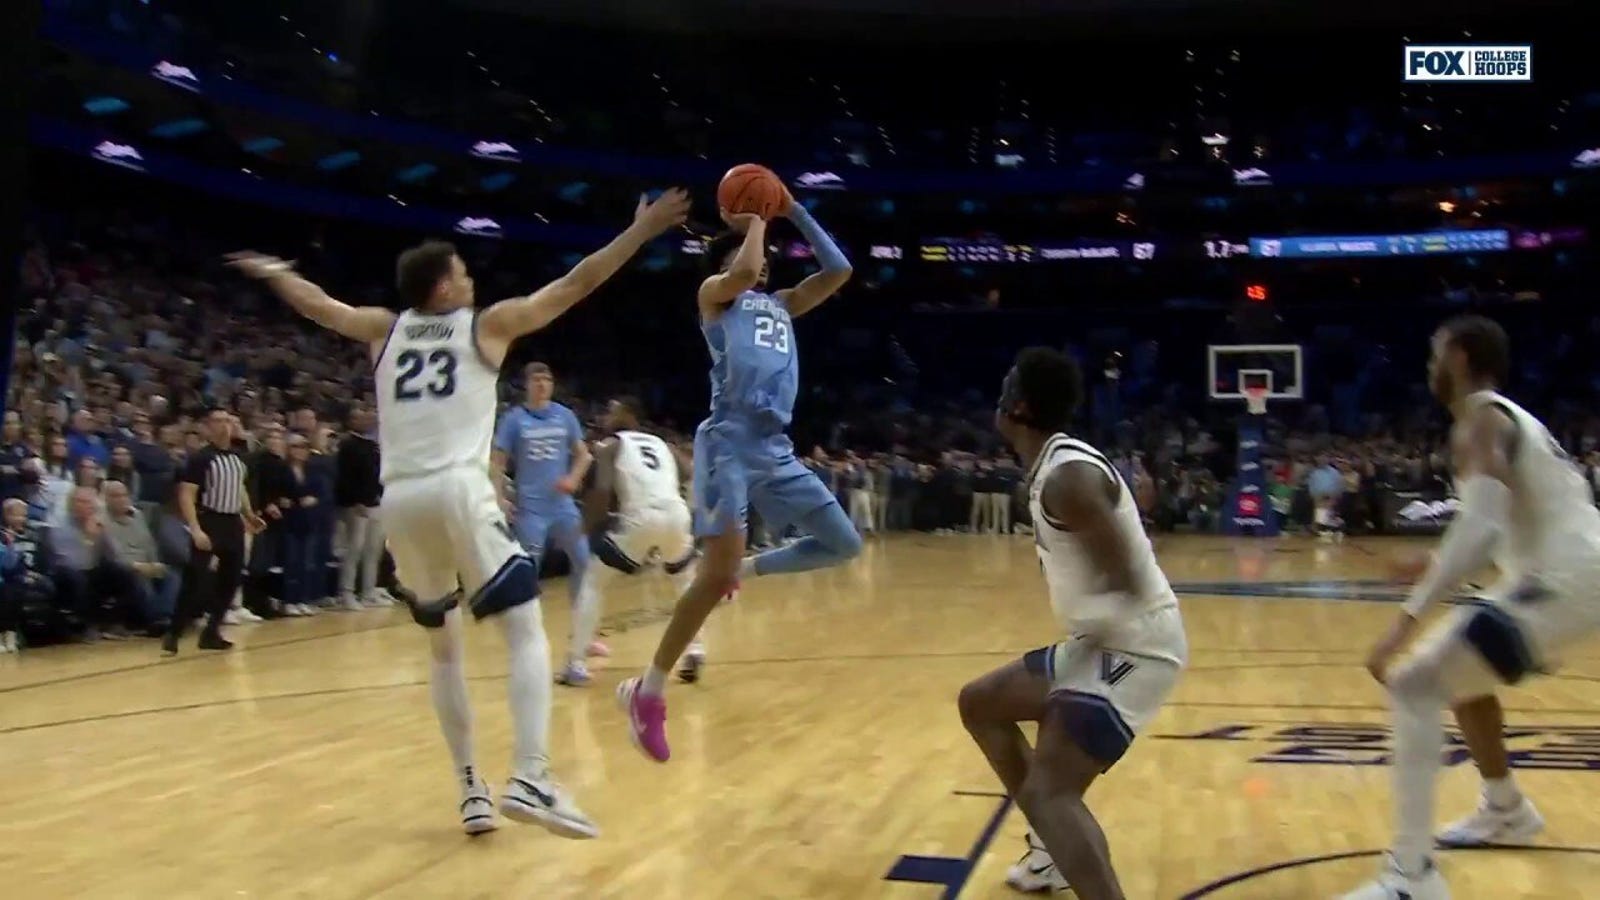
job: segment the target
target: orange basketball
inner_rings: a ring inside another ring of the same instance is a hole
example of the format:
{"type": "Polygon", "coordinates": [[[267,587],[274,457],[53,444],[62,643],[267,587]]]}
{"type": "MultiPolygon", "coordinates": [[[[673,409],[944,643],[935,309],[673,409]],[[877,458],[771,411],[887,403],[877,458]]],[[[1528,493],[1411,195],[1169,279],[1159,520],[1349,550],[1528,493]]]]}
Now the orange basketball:
{"type": "Polygon", "coordinates": [[[785,190],[782,182],[774,172],[758,164],[748,163],[735,166],[724,175],[718,187],[717,196],[719,207],[733,213],[754,213],[765,219],[769,219],[781,212],[786,200],[785,190]]]}

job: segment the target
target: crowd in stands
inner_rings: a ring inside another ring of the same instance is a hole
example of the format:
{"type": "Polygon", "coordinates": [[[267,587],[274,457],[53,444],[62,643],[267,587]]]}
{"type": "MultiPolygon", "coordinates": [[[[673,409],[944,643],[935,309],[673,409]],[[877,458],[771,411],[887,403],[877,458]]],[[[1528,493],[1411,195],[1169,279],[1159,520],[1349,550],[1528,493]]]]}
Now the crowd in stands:
{"type": "MultiPolygon", "coordinates": [[[[94,232],[94,248],[68,240],[34,241],[22,261],[21,312],[6,396],[0,492],[6,498],[0,647],[13,647],[19,630],[32,640],[113,638],[161,628],[183,586],[188,540],[173,499],[186,460],[204,446],[199,417],[213,406],[233,413],[236,445],[249,456],[252,500],[269,525],[255,543],[238,620],[383,604],[394,586],[374,514],[380,500],[370,367],[361,347],[304,324],[244,282],[183,273],[205,271],[184,258],[177,232],[122,223],[94,232]]],[[[895,337],[878,337],[869,318],[810,345],[808,387],[795,428],[797,441],[862,531],[1011,532],[1028,527],[1022,469],[992,429],[992,390],[951,368],[895,362],[901,343],[932,339],[897,319],[895,337]],[[859,367],[869,360],[901,367],[875,379],[859,367]]],[[[1420,372],[1395,376],[1384,352],[1349,366],[1327,402],[1273,408],[1265,456],[1271,496],[1291,528],[1314,529],[1321,516],[1352,531],[1382,530],[1385,491],[1448,491],[1441,413],[1417,393],[1420,372]],[[1391,403],[1376,406],[1362,384],[1386,385],[1391,403]]],[[[1153,340],[1132,349],[1117,377],[1092,378],[1081,433],[1106,451],[1136,493],[1152,530],[1221,531],[1236,458],[1230,409],[1199,409],[1171,396],[1172,378],[1153,340]]],[[[683,359],[700,352],[694,340],[640,342],[627,328],[660,329],[657,318],[580,316],[566,327],[582,334],[583,354],[560,356],[561,341],[548,344],[558,375],[558,397],[592,427],[615,392],[641,394],[656,413],[652,427],[686,448],[703,395],[703,368],[683,359]],[[629,361],[675,370],[652,385],[605,374],[607,354],[639,343],[629,361]]],[[[1576,398],[1588,389],[1577,342],[1555,339],[1546,354],[1519,356],[1529,406],[1549,415],[1556,437],[1582,457],[1591,484],[1600,484],[1600,424],[1576,398]]],[[[994,372],[1027,336],[1011,326],[1010,346],[982,331],[960,346],[969,364],[994,372]]],[[[1306,345],[1324,371],[1342,371],[1316,336],[1306,345]]],[[[755,522],[754,544],[782,541],[755,522]]],[[[983,325],[1001,336],[1003,320],[983,325]]]]}

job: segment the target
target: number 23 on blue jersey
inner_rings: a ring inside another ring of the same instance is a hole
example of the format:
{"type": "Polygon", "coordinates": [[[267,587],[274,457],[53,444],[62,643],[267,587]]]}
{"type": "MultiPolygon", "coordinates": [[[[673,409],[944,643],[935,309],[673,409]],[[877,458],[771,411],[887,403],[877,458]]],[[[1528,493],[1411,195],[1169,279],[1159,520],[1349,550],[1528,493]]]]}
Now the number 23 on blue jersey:
{"type": "Polygon", "coordinates": [[[754,344],[759,347],[774,349],[783,354],[790,353],[790,324],[773,316],[761,315],[754,319],[754,344]]]}

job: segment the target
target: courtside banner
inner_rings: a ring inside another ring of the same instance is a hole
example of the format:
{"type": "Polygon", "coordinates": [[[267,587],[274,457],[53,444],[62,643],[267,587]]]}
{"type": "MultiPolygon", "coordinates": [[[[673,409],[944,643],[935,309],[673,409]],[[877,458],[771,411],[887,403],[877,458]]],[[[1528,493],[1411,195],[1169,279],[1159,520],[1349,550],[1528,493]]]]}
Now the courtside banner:
{"type": "Polygon", "coordinates": [[[1381,522],[1385,532],[1397,534],[1437,535],[1442,533],[1453,519],[1459,504],[1456,499],[1436,492],[1410,491],[1386,491],[1381,494],[1381,522]]]}

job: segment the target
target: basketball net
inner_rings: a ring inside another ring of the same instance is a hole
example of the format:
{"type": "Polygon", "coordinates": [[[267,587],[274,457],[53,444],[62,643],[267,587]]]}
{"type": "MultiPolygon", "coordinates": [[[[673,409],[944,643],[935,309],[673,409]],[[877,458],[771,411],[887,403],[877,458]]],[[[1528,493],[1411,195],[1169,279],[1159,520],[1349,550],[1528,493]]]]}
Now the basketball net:
{"type": "Polygon", "coordinates": [[[1266,411],[1267,399],[1267,389],[1251,387],[1244,390],[1245,398],[1248,412],[1253,415],[1264,415],[1266,411]]]}

